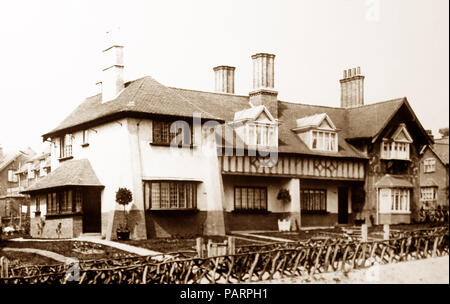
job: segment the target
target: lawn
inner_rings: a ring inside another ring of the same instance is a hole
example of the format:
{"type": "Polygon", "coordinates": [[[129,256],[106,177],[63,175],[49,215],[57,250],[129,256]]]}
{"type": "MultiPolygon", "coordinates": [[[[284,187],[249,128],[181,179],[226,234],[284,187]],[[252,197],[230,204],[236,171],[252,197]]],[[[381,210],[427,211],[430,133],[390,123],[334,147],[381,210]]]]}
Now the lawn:
{"type": "MultiPolygon", "coordinates": [[[[180,237],[176,238],[157,238],[145,240],[139,240],[119,241],[125,244],[148,249],[164,253],[170,253],[183,251],[194,252],[196,251],[196,236],[190,236],[185,238],[180,237]]],[[[223,236],[203,236],[205,245],[210,240],[215,243],[222,243],[229,237],[223,236]]],[[[235,238],[235,247],[250,245],[262,244],[258,242],[254,242],[238,238],[235,238]]]]}
{"type": "MultiPolygon", "coordinates": [[[[25,248],[32,248],[50,251],[54,252],[67,257],[74,257],[80,260],[89,260],[94,259],[130,257],[137,256],[133,254],[111,247],[89,242],[79,241],[13,241],[5,240],[0,242],[0,251],[2,247],[25,248]]],[[[18,252],[14,252],[13,256],[18,252]]]]}
{"type": "Polygon", "coordinates": [[[9,261],[9,267],[13,268],[18,266],[41,265],[53,265],[58,263],[54,260],[37,254],[21,252],[12,252],[4,251],[0,250],[0,257],[6,257],[9,261]]]}

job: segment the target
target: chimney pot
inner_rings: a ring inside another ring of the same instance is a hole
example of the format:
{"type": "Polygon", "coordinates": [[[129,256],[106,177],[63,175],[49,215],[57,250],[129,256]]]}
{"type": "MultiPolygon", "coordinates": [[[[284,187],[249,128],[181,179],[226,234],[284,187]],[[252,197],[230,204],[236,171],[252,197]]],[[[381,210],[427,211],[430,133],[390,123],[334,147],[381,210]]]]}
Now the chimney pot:
{"type": "Polygon", "coordinates": [[[347,108],[360,106],[364,104],[364,77],[361,73],[360,67],[344,70],[344,77],[340,80],[341,88],[341,107],[347,108]]]}
{"type": "Polygon", "coordinates": [[[116,31],[108,31],[107,34],[107,40],[108,44],[103,51],[104,66],[102,72],[102,79],[101,83],[102,93],[102,103],[115,99],[118,95],[124,88],[124,83],[123,72],[124,68],[123,59],[123,46],[118,43],[118,39],[119,35],[116,31]]]}
{"type": "Polygon", "coordinates": [[[278,93],[274,89],[274,61],[275,55],[266,53],[258,53],[251,56],[253,63],[253,91],[249,93],[250,102],[253,106],[264,105],[272,115],[276,118],[278,118],[278,101],[277,97],[278,93]]]}
{"type": "Polygon", "coordinates": [[[215,74],[215,92],[223,93],[227,93],[234,94],[234,75],[235,67],[229,66],[217,66],[213,68],[213,70],[215,74]]]}

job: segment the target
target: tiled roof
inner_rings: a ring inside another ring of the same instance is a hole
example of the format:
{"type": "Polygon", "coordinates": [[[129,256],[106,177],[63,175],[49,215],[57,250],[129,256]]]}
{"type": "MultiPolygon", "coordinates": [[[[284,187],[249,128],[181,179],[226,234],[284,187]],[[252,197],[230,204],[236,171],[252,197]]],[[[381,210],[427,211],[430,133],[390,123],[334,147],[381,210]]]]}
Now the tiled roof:
{"type": "Polygon", "coordinates": [[[11,153],[6,153],[0,161],[0,171],[1,171],[6,167],[20,155],[20,153],[18,152],[9,152],[11,153]]]}
{"type": "Polygon", "coordinates": [[[131,112],[190,117],[196,112],[201,113],[202,117],[209,119],[220,119],[209,113],[181,95],[177,93],[177,91],[162,85],[148,76],[127,83],[125,88],[116,99],[103,103],[101,101],[101,94],[96,95],[88,98],[81,104],[65,119],[54,129],[48,133],[44,135],[44,137],[62,130],[84,123],[114,114],[125,112],[131,112]]]}
{"type": "Polygon", "coordinates": [[[29,193],[44,189],[55,188],[65,186],[103,186],[98,179],[88,160],[86,159],[82,159],[78,160],[72,160],[66,161],[59,167],[38,181],[33,185],[21,192],[22,193],[29,193]]]}
{"type": "Polygon", "coordinates": [[[376,136],[390,120],[396,112],[406,100],[406,98],[400,98],[381,102],[347,109],[347,122],[348,138],[371,138],[376,136]]]}
{"type": "Polygon", "coordinates": [[[264,106],[262,105],[258,106],[257,106],[246,109],[236,112],[235,111],[234,119],[235,121],[242,120],[252,119],[256,119],[259,114],[264,110],[264,106]]]}
{"type": "MultiPolygon", "coordinates": [[[[348,109],[336,107],[328,107],[278,101],[279,139],[279,152],[292,153],[322,155],[338,157],[348,157],[365,158],[365,156],[348,143],[345,139],[360,138],[372,138],[378,135],[402,105],[406,102],[406,97],[348,109]],[[296,120],[306,117],[326,113],[338,130],[338,141],[339,149],[338,153],[311,151],[292,130],[297,127],[296,120]]],[[[164,86],[150,77],[145,77],[127,83],[125,88],[116,99],[102,104],[100,94],[88,98],[52,131],[44,135],[45,138],[79,125],[95,121],[118,113],[133,112],[186,117],[192,117],[194,112],[201,114],[203,118],[224,121],[233,121],[236,112],[250,109],[249,97],[231,94],[206,92],[169,87],[164,86]]]]}
{"type": "Polygon", "coordinates": [[[376,187],[381,188],[413,188],[413,184],[404,177],[400,176],[395,176],[387,174],[386,173],[375,185],[376,187]]]}
{"type": "Polygon", "coordinates": [[[314,127],[319,127],[322,122],[327,116],[327,114],[325,113],[320,113],[318,114],[314,114],[314,115],[301,118],[297,119],[296,122],[297,128],[314,127]]]}
{"type": "Polygon", "coordinates": [[[449,144],[435,143],[433,147],[433,149],[436,154],[441,160],[444,164],[448,165],[449,163],[449,144]]]}
{"type": "Polygon", "coordinates": [[[434,179],[430,178],[426,178],[425,180],[421,181],[421,187],[438,187],[439,185],[434,179]]]}

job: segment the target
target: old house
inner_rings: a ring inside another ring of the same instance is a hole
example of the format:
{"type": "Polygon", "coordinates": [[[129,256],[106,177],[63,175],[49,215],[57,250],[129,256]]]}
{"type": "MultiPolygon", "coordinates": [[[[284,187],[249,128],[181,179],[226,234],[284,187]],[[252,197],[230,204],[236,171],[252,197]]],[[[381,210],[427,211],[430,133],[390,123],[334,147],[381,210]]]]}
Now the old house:
{"type": "Polygon", "coordinates": [[[30,160],[35,153],[32,149],[26,149],[23,151],[14,151],[6,152],[0,145],[0,224],[14,226],[19,225],[22,213],[26,214],[28,203],[27,196],[20,193],[25,188],[20,186],[20,181],[16,173],[20,166],[30,160]]]}
{"type": "Polygon", "coordinates": [[[448,210],[449,202],[449,150],[448,137],[439,139],[436,139],[434,144],[424,146],[420,153],[420,207],[422,207],[426,210],[435,209],[439,206],[439,208],[443,208],[448,210]]]}
{"type": "Polygon", "coordinates": [[[41,212],[32,218],[31,231],[33,236],[52,237],[60,236],[73,237],[85,233],[95,233],[114,240],[116,230],[124,215],[114,199],[119,186],[132,190],[133,198],[129,211],[133,239],[184,234],[221,234],[236,230],[275,230],[279,219],[290,218],[292,230],[304,226],[324,226],[353,223],[355,218],[374,224],[411,222],[419,200],[419,150],[432,142],[415,115],[405,97],[368,105],[364,105],[364,78],[359,68],[346,70],[341,81],[341,106],[326,107],[281,101],[274,86],[274,55],[263,53],[253,55],[253,87],[248,95],[234,95],[234,66],[215,66],[215,92],[205,92],[164,86],[149,76],[125,83],[123,76],[123,46],[113,45],[102,52],[112,61],[103,68],[102,92],[88,98],[54,129],[43,135],[43,139],[51,141],[51,173],[25,190],[40,207],[41,212]],[[43,220],[45,225],[42,231],[35,230],[43,220]]]}

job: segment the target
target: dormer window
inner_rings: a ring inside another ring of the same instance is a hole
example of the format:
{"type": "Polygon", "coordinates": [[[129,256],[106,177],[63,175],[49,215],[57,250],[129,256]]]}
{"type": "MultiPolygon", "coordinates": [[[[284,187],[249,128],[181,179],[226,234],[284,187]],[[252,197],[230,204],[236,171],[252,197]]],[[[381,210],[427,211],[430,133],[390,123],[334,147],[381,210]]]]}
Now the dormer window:
{"type": "Polygon", "coordinates": [[[406,125],[402,123],[394,133],[391,138],[384,138],[381,144],[381,159],[395,159],[408,160],[410,159],[409,146],[413,141],[406,128],[406,125]]]}
{"type": "Polygon", "coordinates": [[[276,129],[276,125],[255,122],[251,123],[247,123],[247,145],[268,146],[276,146],[276,135],[275,137],[276,129]]]}
{"type": "Polygon", "coordinates": [[[261,105],[244,110],[235,113],[233,124],[235,127],[236,132],[244,141],[248,146],[271,147],[278,147],[278,127],[277,122],[270,113],[265,106],[261,105]]]}
{"type": "Polygon", "coordinates": [[[291,130],[297,133],[301,140],[312,150],[317,151],[334,152],[338,152],[338,138],[337,129],[329,117],[326,113],[323,113],[298,119],[297,120],[297,127],[291,130]]]}
{"type": "Polygon", "coordinates": [[[337,141],[337,136],[335,132],[323,131],[312,131],[312,138],[311,149],[314,150],[332,151],[336,151],[337,141]]]}

